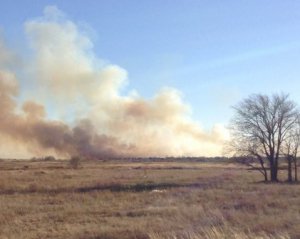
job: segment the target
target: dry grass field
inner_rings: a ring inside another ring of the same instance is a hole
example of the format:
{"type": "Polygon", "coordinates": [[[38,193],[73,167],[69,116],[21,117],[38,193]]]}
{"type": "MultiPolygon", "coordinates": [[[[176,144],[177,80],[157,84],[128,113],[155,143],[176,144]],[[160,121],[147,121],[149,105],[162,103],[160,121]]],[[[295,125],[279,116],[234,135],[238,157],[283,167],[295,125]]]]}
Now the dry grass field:
{"type": "Polygon", "coordinates": [[[36,238],[77,239],[123,239],[132,238],[136,239],[181,238],[191,239],[208,238],[300,238],[300,185],[276,184],[268,184],[260,183],[261,175],[257,172],[248,170],[238,165],[222,163],[180,162],[127,162],[118,161],[108,162],[84,161],[78,169],[72,169],[66,161],[41,162],[19,161],[0,161],[0,239],[36,238]]]}

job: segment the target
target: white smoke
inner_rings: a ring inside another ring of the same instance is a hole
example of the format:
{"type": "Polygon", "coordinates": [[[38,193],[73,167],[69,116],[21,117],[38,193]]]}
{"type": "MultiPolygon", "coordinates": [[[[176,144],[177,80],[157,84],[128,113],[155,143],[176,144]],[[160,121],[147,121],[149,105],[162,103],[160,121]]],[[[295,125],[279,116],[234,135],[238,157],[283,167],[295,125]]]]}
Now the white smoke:
{"type": "Polygon", "coordinates": [[[24,102],[21,108],[16,105],[19,90],[18,81],[22,80],[22,75],[18,74],[19,79],[15,79],[15,74],[7,69],[7,62],[12,61],[13,55],[1,42],[0,47],[0,83],[1,96],[5,101],[0,103],[5,109],[0,116],[3,123],[0,128],[1,138],[10,137],[10,142],[17,143],[24,150],[24,144],[31,154],[42,154],[46,152],[53,151],[60,155],[81,154],[88,157],[128,156],[206,156],[221,155],[223,141],[228,137],[228,133],[221,125],[217,125],[209,132],[204,131],[197,122],[192,119],[189,106],[183,102],[181,94],[177,89],[164,87],[148,101],[137,94],[121,95],[120,90],[127,81],[127,71],[118,66],[109,64],[95,56],[92,43],[88,36],[83,32],[59,10],[55,7],[45,7],[44,16],[25,22],[25,29],[33,54],[30,59],[26,59],[23,70],[30,76],[29,81],[34,82],[34,87],[29,93],[31,101],[24,102]],[[58,120],[48,120],[45,113],[55,110],[59,112],[58,120]],[[70,124],[64,119],[66,115],[74,121],[70,124]],[[50,104],[52,108],[45,108],[50,104]]]}

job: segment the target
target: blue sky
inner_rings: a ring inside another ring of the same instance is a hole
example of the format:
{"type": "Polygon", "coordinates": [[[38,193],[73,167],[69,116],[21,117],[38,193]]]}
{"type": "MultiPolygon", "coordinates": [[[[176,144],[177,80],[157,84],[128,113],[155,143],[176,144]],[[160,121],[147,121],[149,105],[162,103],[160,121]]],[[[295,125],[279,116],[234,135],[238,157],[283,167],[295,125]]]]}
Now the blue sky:
{"type": "Polygon", "coordinates": [[[149,98],[162,87],[167,86],[176,88],[182,92],[185,101],[191,106],[194,118],[201,122],[207,129],[217,122],[226,124],[232,115],[232,111],[230,107],[243,98],[253,93],[264,93],[285,92],[290,93],[294,100],[300,103],[300,1],[294,0],[231,0],[226,1],[176,0],[142,0],[103,0],[99,1],[89,0],[81,1],[77,0],[67,1],[25,0],[21,1],[7,0],[1,0],[0,28],[9,46],[22,50],[26,47],[23,26],[25,21],[42,15],[44,7],[48,5],[55,5],[73,21],[86,30],[93,41],[95,54],[101,58],[118,65],[127,70],[129,74],[129,82],[124,91],[135,89],[144,97],[149,98]]]}

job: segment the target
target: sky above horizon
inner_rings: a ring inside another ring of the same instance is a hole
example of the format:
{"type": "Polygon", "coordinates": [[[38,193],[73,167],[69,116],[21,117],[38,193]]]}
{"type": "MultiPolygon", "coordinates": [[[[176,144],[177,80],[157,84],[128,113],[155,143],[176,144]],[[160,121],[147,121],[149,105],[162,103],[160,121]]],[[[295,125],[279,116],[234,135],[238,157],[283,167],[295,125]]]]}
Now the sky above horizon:
{"type": "MultiPolygon", "coordinates": [[[[269,94],[281,92],[289,93],[292,99],[300,103],[300,86],[299,82],[300,56],[300,1],[264,0],[247,0],[212,1],[190,0],[184,1],[174,0],[158,1],[116,0],[56,1],[42,0],[38,1],[28,0],[21,1],[1,0],[0,32],[7,46],[22,55],[23,62],[32,55],[28,37],[24,31],[24,24],[29,21],[38,21],[44,14],[45,7],[53,6],[77,26],[80,32],[90,40],[89,52],[103,63],[116,65],[127,71],[126,83],[120,89],[120,95],[130,95],[136,93],[146,99],[150,99],[164,87],[175,88],[179,93],[182,101],[191,111],[192,118],[208,131],[215,125],[227,125],[233,113],[231,107],[250,94],[257,93],[269,94]]],[[[25,93],[31,85],[21,79],[20,84],[25,93]]],[[[55,116],[56,112],[47,101],[47,112],[55,116]]],[[[19,72],[17,77],[22,78],[23,72],[19,72]]]]}
{"type": "Polygon", "coordinates": [[[117,0],[101,1],[49,1],[45,0],[37,1],[21,1],[1,0],[0,29],[9,45],[22,47],[24,39],[23,27],[24,21],[41,16],[45,6],[55,5],[69,17],[88,31],[93,41],[95,54],[108,61],[126,69],[129,75],[129,81],[125,89],[135,89],[145,97],[150,97],[160,88],[164,86],[174,87],[180,90],[184,96],[184,100],[190,104],[194,115],[203,124],[210,127],[213,123],[220,122],[226,124],[231,116],[230,107],[242,98],[252,93],[264,93],[283,92],[290,93],[292,98],[300,102],[298,81],[300,65],[300,1],[289,1],[274,0],[238,1],[158,1],[117,0]]]}

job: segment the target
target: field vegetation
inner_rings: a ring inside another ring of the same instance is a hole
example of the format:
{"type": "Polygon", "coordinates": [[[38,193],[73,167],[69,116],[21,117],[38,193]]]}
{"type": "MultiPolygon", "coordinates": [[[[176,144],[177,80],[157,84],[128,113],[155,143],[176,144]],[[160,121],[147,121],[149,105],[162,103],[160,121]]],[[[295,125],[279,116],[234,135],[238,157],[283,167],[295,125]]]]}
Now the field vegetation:
{"type": "MultiPolygon", "coordinates": [[[[136,162],[127,160],[101,161],[82,161],[75,169],[70,162],[57,160],[53,161],[14,161],[2,160],[0,166],[0,238],[14,239],[19,238],[51,238],[100,239],[134,238],[138,239],[177,238],[195,239],[202,238],[300,238],[300,185],[296,184],[260,182],[261,178],[260,173],[254,170],[248,170],[246,166],[225,162],[205,162],[172,160],[167,162],[157,160],[153,162],[136,162]]],[[[286,171],[280,171],[279,175],[283,182],[286,177],[286,171]]]]}

